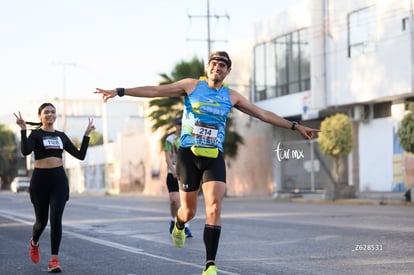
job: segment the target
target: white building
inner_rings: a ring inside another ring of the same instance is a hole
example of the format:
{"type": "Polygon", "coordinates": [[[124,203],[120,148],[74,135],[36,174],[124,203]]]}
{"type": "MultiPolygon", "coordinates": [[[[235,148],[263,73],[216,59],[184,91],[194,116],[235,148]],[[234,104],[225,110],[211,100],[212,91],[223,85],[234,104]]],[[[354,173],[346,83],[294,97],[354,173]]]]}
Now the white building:
{"type": "MultiPolygon", "coordinates": [[[[145,119],[147,115],[146,100],[136,99],[119,99],[105,104],[99,99],[89,101],[75,100],[67,100],[65,108],[66,123],[62,123],[63,116],[59,116],[59,125],[67,125],[66,133],[74,140],[81,138],[87,125],[88,117],[93,117],[97,132],[103,135],[104,145],[90,147],[84,161],[80,161],[65,153],[65,167],[67,171],[72,192],[80,193],[87,192],[102,192],[116,194],[123,192],[143,192],[148,194],[161,193],[163,185],[152,183],[158,180],[163,161],[163,157],[160,153],[159,141],[161,137],[159,132],[152,132],[149,119],[145,119]]],[[[57,110],[63,110],[62,102],[56,102],[61,107],[57,110]]]]}
{"type": "MultiPolygon", "coordinates": [[[[285,12],[260,22],[255,28],[254,48],[249,56],[253,61],[251,65],[251,99],[263,108],[273,111],[286,118],[294,120],[301,120],[304,124],[314,127],[319,127],[321,121],[328,116],[339,112],[349,114],[353,121],[355,138],[354,149],[347,161],[347,169],[343,172],[349,184],[357,187],[357,191],[390,191],[400,189],[403,179],[398,155],[401,151],[395,139],[395,133],[405,111],[406,102],[414,99],[413,88],[414,79],[413,74],[414,49],[413,44],[413,1],[381,0],[360,0],[356,1],[326,0],[311,0],[301,2],[285,12]]],[[[248,146],[255,146],[258,152],[272,151],[258,148],[264,146],[275,150],[280,143],[287,150],[302,150],[304,157],[301,161],[291,159],[287,161],[278,161],[274,155],[271,170],[275,191],[290,191],[295,188],[304,189],[321,189],[329,179],[330,159],[317,154],[317,150],[308,150],[310,145],[304,145],[300,136],[276,129],[260,126],[251,125],[245,129],[245,137],[258,135],[254,127],[264,127],[260,132],[269,138],[248,146]],[[309,173],[312,158],[316,160],[316,167],[309,173]],[[311,157],[313,151],[316,155],[311,157]]],[[[246,67],[242,67],[236,63],[232,73],[232,79],[240,78],[246,67]]],[[[269,182],[268,172],[265,177],[261,182],[269,182]]],[[[269,155],[262,157],[269,163],[269,155]]],[[[244,51],[244,60],[248,60],[244,51]]]]}

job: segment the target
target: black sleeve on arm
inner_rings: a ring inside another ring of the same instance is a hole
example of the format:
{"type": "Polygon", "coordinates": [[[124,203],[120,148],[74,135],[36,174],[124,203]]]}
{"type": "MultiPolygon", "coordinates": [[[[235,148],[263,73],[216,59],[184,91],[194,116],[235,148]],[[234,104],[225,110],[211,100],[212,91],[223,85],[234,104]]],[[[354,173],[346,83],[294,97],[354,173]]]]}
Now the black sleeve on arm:
{"type": "MultiPolygon", "coordinates": [[[[32,138],[31,137],[27,138],[27,130],[21,130],[21,153],[25,156],[29,155],[34,149],[35,144],[35,140],[32,138]]],[[[32,133],[31,136],[33,133],[32,131],[32,133]]]]}
{"type": "Polygon", "coordinates": [[[85,159],[89,143],[90,137],[84,135],[80,149],[78,150],[75,146],[70,140],[69,137],[65,144],[65,148],[64,148],[67,152],[73,156],[78,159],[83,160],[85,159]]]}

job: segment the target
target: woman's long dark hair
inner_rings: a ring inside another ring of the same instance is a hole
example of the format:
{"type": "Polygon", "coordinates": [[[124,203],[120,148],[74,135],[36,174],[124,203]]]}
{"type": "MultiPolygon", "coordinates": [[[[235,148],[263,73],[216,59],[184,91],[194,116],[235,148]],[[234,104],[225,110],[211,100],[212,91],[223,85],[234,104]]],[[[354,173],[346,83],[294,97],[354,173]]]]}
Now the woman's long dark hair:
{"type": "MultiPolygon", "coordinates": [[[[38,115],[40,115],[43,109],[46,107],[50,106],[54,108],[55,109],[56,109],[54,105],[51,103],[44,103],[40,105],[38,109],[38,115]]],[[[42,122],[32,122],[26,121],[26,124],[33,126],[34,126],[34,129],[38,129],[42,126],[42,122]]]]}

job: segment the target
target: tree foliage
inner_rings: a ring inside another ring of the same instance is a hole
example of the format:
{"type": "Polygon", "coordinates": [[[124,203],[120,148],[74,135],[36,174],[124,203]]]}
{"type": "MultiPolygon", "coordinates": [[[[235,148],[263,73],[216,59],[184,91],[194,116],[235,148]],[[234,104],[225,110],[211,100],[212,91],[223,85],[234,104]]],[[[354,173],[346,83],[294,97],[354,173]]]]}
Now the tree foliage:
{"type": "MultiPolygon", "coordinates": [[[[150,101],[149,104],[151,111],[149,115],[152,121],[152,130],[155,131],[159,129],[163,130],[164,134],[160,142],[162,147],[165,139],[170,133],[174,131],[175,123],[175,119],[182,116],[183,106],[183,96],[179,97],[170,97],[156,98],[150,101]]],[[[164,73],[160,74],[162,78],[159,85],[169,84],[185,78],[195,78],[197,79],[205,75],[205,66],[203,61],[195,57],[188,62],[186,61],[182,61],[175,66],[170,76],[164,73]]],[[[226,126],[226,135],[224,145],[224,156],[231,158],[236,158],[239,144],[243,144],[243,137],[238,134],[234,129],[234,122],[232,118],[231,112],[227,119],[226,126]]]]}
{"type": "Polygon", "coordinates": [[[12,178],[16,175],[17,171],[17,152],[16,143],[14,133],[10,130],[8,130],[5,126],[0,124],[0,177],[6,182],[10,182],[12,178]]]}
{"type": "MultiPolygon", "coordinates": [[[[152,130],[163,129],[165,134],[161,142],[163,143],[163,141],[170,132],[172,132],[175,124],[175,120],[177,117],[181,117],[183,109],[183,97],[163,97],[161,98],[156,98],[150,101],[149,105],[152,111],[149,115],[152,121],[152,130]]],[[[182,61],[176,65],[170,76],[165,73],[160,74],[162,79],[158,85],[162,85],[169,84],[185,78],[198,78],[204,74],[204,62],[195,57],[188,62],[182,61]]]]}
{"type": "Polygon", "coordinates": [[[410,153],[414,153],[414,103],[410,102],[408,108],[409,106],[409,111],[403,118],[401,122],[401,125],[397,132],[397,133],[399,140],[400,145],[403,149],[405,151],[410,153]]]}
{"type": "Polygon", "coordinates": [[[224,150],[224,156],[233,159],[237,157],[238,151],[238,146],[244,144],[244,140],[242,136],[233,128],[235,128],[233,116],[233,109],[229,114],[229,115],[226,122],[226,134],[223,146],[224,150]]]}
{"type": "Polygon", "coordinates": [[[349,117],[344,114],[336,114],[332,116],[327,118],[321,123],[320,132],[318,136],[318,140],[320,145],[320,148],[323,154],[328,155],[334,158],[340,158],[338,157],[346,156],[351,152],[353,144],[353,138],[352,123],[349,118],[349,117]]]}
{"type": "Polygon", "coordinates": [[[103,136],[100,132],[94,131],[93,130],[90,134],[90,141],[89,146],[103,145],[103,136]]]}
{"type": "Polygon", "coordinates": [[[318,135],[318,139],[320,147],[321,152],[326,155],[333,157],[335,161],[336,167],[336,179],[338,183],[340,181],[339,176],[340,158],[346,156],[351,152],[353,145],[353,138],[352,123],[347,115],[339,113],[324,119],[321,124],[320,131],[318,135]]]}
{"type": "MultiPolygon", "coordinates": [[[[90,134],[90,138],[89,145],[90,147],[103,144],[103,135],[100,133],[96,131],[92,131],[90,134]]],[[[71,139],[71,140],[74,145],[79,148],[81,147],[81,143],[82,141],[79,137],[75,136],[69,138],[71,139]]]]}

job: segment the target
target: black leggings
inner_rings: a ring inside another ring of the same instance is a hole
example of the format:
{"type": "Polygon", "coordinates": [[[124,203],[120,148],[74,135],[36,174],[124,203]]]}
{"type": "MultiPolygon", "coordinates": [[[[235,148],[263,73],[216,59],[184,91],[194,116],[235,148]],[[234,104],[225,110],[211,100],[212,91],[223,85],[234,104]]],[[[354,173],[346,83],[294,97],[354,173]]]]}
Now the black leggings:
{"type": "Polygon", "coordinates": [[[36,220],[33,226],[33,241],[38,242],[48,222],[49,210],[50,207],[50,230],[51,252],[52,255],[58,255],[62,234],[62,217],[66,202],[69,198],[69,188],[67,176],[62,166],[61,167],[46,169],[35,168],[30,183],[30,198],[34,208],[36,220]]]}

